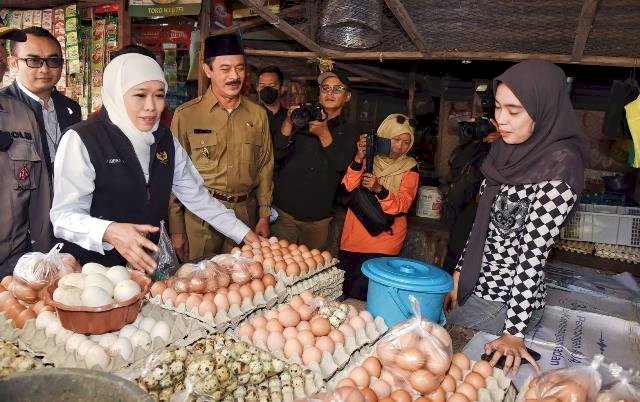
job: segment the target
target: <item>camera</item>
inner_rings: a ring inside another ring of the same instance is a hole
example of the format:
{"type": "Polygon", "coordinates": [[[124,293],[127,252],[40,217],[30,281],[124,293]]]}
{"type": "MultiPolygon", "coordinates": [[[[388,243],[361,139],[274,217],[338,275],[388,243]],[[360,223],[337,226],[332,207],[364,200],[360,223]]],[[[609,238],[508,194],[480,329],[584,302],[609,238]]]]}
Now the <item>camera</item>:
{"type": "Polygon", "coordinates": [[[300,129],[308,126],[310,121],[320,121],[324,120],[323,115],[323,107],[318,103],[302,103],[299,108],[295,109],[291,114],[291,118],[292,124],[296,129],[300,129]]]}
{"type": "Polygon", "coordinates": [[[366,134],[365,160],[366,160],[365,172],[370,173],[373,171],[373,162],[375,154],[389,155],[391,151],[391,140],[386,138],[382,138],[378,136],[375,132],[370,132],[366,134]]]}
{"type": "Polygon", "coordinates": [[[476,118],[474,122],[458,122],[459,135],[464,138],[479,139],[487,137],[490,133],[495,132],[497,128],[490,121],[494,114],[495,102],[492,91],[488,84],[484,83],[476,84],[475,93],[479,96],[483,113],[481,117],[476,118]]]}

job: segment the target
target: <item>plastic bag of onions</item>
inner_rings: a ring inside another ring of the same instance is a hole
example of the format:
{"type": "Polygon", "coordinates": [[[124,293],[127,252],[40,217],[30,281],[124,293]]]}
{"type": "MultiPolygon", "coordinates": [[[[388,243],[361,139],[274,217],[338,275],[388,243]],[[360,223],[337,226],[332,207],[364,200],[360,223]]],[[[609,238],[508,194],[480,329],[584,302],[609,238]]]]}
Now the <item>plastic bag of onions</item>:
{"type": "Polygon", "coordinates": [[[526,401],[556,400],[562,402],[579,402],[594,401],[602,385],[602,377],[598,370],[604,358],[602,355],[595,355],[590,365],[586,366],[578,366],[548,371],[533,379],[529,384],[529,388],[526,392],[524,397],[526,401]]]}
{"type": "Polygon", "coordinates": [[[38,252],[32,252],[24,254],[17,262],[13,272],[13,281],[9,289],[14,297],[27,303],[36,303],[39,299],[39,291],[55,279],[73,271],[79,265],[73,256],[60,253],[63,243],[58,243],[46,254],[38,252]]]}
{"type": "Polygon", "coordinates": [[[627,402],[634,401],[640,401],[640,376],[632,376],[632,370],[625,370],[616,363],[609,364],[609,371],[612,377],[616,379],[613,383],[609,385],[597,395],[596,402],[614,402],[623,401],[627,402]]]}
{"type": "Polygon", "coordinates": [[[237,255],[229,254],[221,254],[211,258],[211,261],[216,263],[222,269],[230,275],[231,282],[243,285],[253,279],[260,279],[263,275],[263,271],[262,264],[251,259],[237,255]]]}
{"type": "Polygon", "coordinates": [[[376,345],[376,353],[382,364],[386,367],[402,374],[402,377],[407,378],[414,390],[422,394],[427,394],[436,390],[442,382],[451,365],[452,353],[452,345],[450,336],[444,328],[421,316],[420,305],[418,301],[413,295],[408,295],[413,314],[411,318],[395,325],[376,345]]]}

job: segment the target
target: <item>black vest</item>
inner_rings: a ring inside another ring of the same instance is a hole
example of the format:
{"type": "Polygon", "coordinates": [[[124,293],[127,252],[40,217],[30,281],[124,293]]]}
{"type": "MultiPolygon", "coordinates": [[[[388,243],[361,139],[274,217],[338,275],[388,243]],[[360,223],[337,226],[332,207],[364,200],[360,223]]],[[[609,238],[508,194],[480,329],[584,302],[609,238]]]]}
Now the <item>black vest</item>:
{"type": "MultiPolygon", "coordinates": [[[[167,220],[169,197],[171,193],[174,170],[174,160],[175,152],[172,133],[161,125],[154,134],[155,140],[150,149],[149,183],[145,182],[144,174],[132,144],[119,128],[110,121],[104,109],[85,121],[70,127],[78,133],[86,148],[96,175],[94,182],[95,186],[90,211],[92,217],[123,223],[147,224],[159,227],[161,220],[167,220]]],[[[125,265],[127,261],[114,249],[104,255],[86,250],[74,244],[67,242],[63,251],[73,254],[81,264],[96,262],[106,266],[125,265]]],[[[157,234],[150,239],[157,244],[157,234]]]]}

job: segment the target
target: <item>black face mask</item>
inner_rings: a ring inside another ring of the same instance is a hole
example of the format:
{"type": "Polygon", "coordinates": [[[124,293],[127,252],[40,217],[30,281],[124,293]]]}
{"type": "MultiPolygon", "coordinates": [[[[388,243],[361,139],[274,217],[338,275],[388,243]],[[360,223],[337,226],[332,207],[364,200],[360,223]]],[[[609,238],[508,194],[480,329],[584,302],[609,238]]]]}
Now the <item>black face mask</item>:
{"type": "Polygon", "coordinates": [[[277,99],[279,95],[279,91],[272,87],[268,86],[262,89],[258,92],[259,98],[262,102],[263,103],[269,105],[273,104],[277,99]]]}

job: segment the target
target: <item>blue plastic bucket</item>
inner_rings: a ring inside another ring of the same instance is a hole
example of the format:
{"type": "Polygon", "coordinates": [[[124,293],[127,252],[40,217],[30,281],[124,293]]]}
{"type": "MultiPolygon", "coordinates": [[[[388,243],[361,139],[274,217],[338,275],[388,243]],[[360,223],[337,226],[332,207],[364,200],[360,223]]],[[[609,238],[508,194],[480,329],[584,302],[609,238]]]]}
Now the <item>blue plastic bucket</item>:
{"type": "Polygon", "coordinates": [[[362,271],[369,279],[366,309],[375,316],[380,316],[384,318],[386,324],[390,327],[411,317],[413,313],[408,298],[411,293],[420,301],[421,314],[433,322],[444,324],[446,320],[443,309],[445,295],[453,288],[453,279],[449,274],[436,266],[415,260],[395,257],[383,257],[365,261],[362,266],[362,271]]]}

